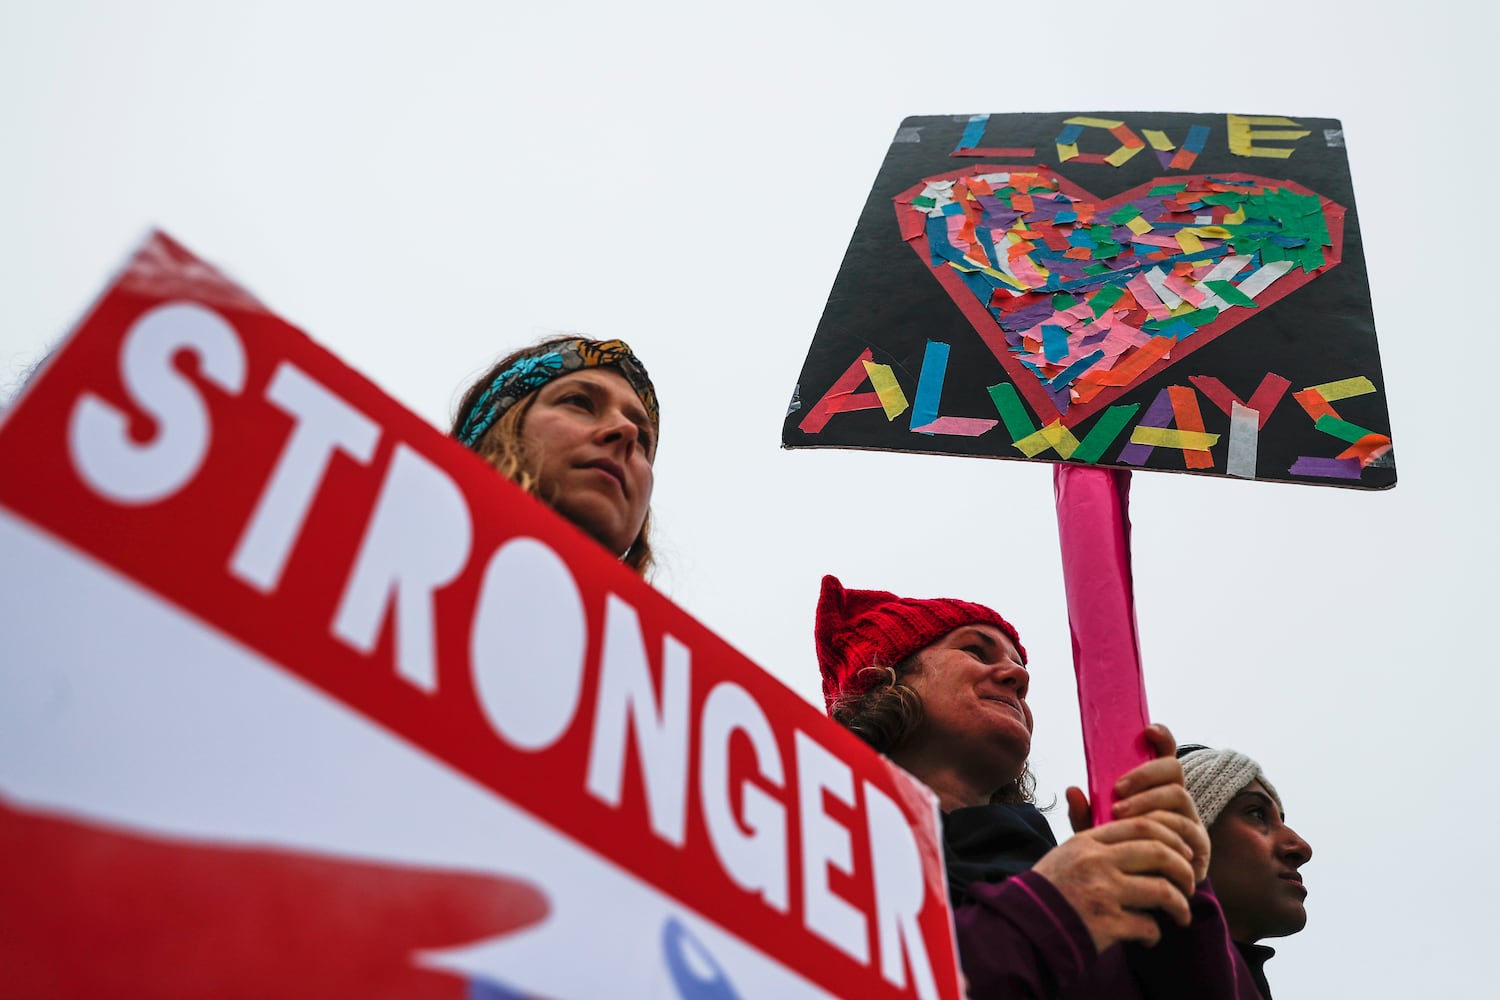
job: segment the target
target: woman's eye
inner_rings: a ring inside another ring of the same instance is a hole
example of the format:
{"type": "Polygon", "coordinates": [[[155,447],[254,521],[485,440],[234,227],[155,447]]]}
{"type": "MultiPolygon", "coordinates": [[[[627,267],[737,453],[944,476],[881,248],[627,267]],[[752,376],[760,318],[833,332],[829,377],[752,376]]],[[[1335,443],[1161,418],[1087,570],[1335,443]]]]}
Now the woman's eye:
{"type": "Polygon", "coordinates": [[[592,398],[586,394],[580,393],[573,393],[563,397],[562,402],[567,405],[573,405],[588,410],[592,410],[593,406],[592,398]]]}

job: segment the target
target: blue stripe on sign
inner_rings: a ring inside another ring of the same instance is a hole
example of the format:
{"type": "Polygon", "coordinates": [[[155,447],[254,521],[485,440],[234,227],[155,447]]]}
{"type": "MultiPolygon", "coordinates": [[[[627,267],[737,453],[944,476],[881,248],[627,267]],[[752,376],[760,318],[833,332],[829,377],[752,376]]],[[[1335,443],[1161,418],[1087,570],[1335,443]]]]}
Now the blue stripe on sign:
{"type": "Polygon", "coordinates": [[[912,409],[910,426],[916,429],[938,420],[938,411],[950,348],[947,344],[928,340],[912,409]]]}

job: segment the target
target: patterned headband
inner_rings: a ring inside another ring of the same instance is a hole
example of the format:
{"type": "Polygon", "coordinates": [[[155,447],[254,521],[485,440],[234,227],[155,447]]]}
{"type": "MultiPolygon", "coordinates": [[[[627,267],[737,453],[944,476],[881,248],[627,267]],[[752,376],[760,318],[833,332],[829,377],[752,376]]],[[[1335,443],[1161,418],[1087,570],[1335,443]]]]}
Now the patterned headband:
{"type": "Polygon", "coordinates": [[[644,367],[625,342],[619,339],[600,341],[581,338],[546,347],[539,353],[523,357],[497,375],[486,390],[478,396],[465,415],[456,438],[471,449],[501,416],[525,396],[558,377],[583,369],[608,366],[616,368],[626,379],[645,407],[653,426],[659,430],[659,409],[653,385],[644,367]]]}

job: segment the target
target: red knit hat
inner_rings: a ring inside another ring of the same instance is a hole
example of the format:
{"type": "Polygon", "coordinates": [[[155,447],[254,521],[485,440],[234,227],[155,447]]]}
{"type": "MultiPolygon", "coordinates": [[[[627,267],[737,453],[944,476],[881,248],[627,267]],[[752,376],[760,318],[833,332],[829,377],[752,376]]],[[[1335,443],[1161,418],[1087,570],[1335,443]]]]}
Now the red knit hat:
{"type": "Polygon", "coordinates": [[[1015,628],[996,612],[982,605],[954,599],[908,599],[889,592],[845,589],[836,577],[828,575],[823,578],[814,631],[825,701],[830,714],[836,699],[860,695],[880,680],[877,672],[861,672],[871,667],[891,667],[960,626],[979,623],[996,626],[1013,641],[1024,664],[1027,656],[1015,628]]]}

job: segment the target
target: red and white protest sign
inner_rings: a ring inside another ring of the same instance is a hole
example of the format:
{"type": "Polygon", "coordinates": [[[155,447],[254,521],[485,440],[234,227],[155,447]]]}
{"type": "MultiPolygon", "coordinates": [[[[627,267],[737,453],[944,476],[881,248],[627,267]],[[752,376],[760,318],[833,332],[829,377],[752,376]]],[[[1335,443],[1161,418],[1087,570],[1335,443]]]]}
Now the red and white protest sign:
{"type": "Polygon", "coordinates": [[[0,963],[9,997],[339,995],[422,997],[958,997],[959,989],[933,797],[613,560],[604,550],[161,234],[153,235],[0,422],[0,624],[7,664],[0,676],[0,963]]]}

